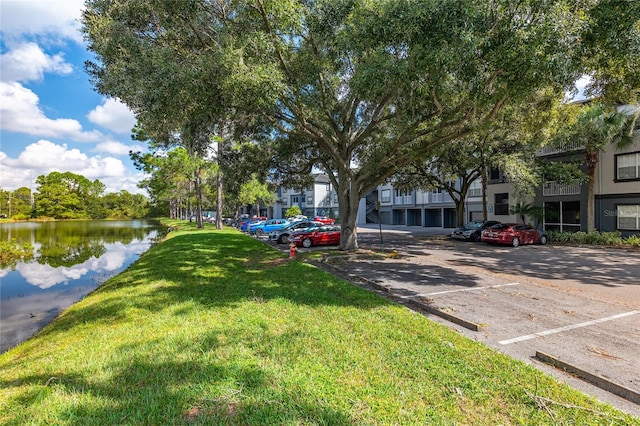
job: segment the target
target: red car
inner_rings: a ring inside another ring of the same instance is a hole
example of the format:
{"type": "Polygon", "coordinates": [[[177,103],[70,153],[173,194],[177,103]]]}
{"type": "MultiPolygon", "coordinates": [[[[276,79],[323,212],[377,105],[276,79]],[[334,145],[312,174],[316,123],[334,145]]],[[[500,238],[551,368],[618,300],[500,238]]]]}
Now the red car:
{"type": "Polygon", "coordinates": [[[293,233],[290,237],[290,240],[298,246],[308,248],[314,245],[335,245],[340,244],[340,227],[332,225],[323,226],[293,233]]]}
{"type": "Polygon", "coordinates": [[[481,237],[481,241],[489,243],[506,244],[516,247],[523,244],[541,244],[543,245],[548,243],[548,234],[543,230],[539,230],[529,225],[510,223],[500,223],[482,231],[481,237]]]}
{"type": "Polygon", "coordinates": [[[311,219],[311,221],[318,222],[320,222],[327,225],[331,225],[335,224],[336,220],[328,217],[326,216],[316,216],[311,219]]]}

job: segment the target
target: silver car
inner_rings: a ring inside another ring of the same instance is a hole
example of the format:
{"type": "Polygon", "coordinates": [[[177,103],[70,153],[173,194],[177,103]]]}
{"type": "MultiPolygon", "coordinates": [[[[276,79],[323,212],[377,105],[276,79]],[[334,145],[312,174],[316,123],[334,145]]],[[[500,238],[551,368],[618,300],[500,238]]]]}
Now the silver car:
{"type": "Polygon", "coordinates": [[[288,244],[290,241],[290,236],[293,232],[303,230],[313,226],[322,226],[322,223],[305,220],[294,222],[283,228],[269,233],[269,240],[277,242],[279,244],[288,244]]]}

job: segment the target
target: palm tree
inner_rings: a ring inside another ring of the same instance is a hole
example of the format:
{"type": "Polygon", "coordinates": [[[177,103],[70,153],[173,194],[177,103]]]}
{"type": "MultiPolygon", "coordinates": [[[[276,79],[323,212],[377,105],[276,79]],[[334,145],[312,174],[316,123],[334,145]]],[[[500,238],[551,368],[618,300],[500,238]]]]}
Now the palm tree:
{"type": "Polygon", "coordinates": [[[543,208],[532,203],[517,202],[517,203],[510,207],[509,213],[514,214],[519,216],[523,224],[526,222],[526,218],[527,216],[535,220],[535,227],[537,228],[542,217],[543,213],[543,208]]]}
{"type": "Polygon", "coordinates": [[[625,111],[618,111],[607,109],[603,104],[591,104],[582,109],[568,134],[571,142],[577,142],[584,146],[588,179],[587,232],[595,231],[595,199],[594,194],[595,174],[599,159],[599,154],[610,145],[614,145],[618,149],[622,149],[633,143],[632,133],[639,114],[640,109],[636,107],[633,112],[625,111]]]}

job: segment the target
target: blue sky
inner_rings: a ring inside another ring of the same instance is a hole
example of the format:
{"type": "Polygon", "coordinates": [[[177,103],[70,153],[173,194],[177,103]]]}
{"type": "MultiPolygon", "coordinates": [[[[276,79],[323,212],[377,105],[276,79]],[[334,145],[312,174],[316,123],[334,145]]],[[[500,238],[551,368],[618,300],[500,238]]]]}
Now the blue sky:
{"type": "Polygon", "coordinates": [[[106,192],[128,191],[132,193],[145,193],[136,185],[144,176],[134,168],[128,154],[130,150],[145,151],[145,145],[131,140],[131,130],[136,120],[126,106],[114,99],[105,98],[94,91],[84,70],[84,62],[91,57],[79,31],[79,21],[84,0],[0,0],[0,189],[13,190],[22,187],[36,189],[35,178],[55,171],[76,173],[93,180],[97,179],[106,185],[106,192]]]}

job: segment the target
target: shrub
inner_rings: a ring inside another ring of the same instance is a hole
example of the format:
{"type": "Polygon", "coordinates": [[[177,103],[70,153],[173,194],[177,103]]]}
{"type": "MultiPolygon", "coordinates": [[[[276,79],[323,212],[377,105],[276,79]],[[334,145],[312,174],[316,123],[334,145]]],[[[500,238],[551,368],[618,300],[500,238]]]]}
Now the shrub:
{"type": "Polygon", "coordinates": [[[626,239],[624,241],[625,244],[628,244],[632,246],[639,247],[640,247],[640,236],[638,235],[633,235],[631,236],[630,236],[626,239]]]}
{"type": "Polygon", "coordinates": [[[601,245],[614,246],[623,244],[621,233],[617,231],[611,232],[602,232],[596,231],[588,233],[582,231],[574,232],[575,233],[552,231],[549,234],[550,239],[556,243],[561,244],[576,244],[601,245]]]}
{"type": "Polygon", "coordinates": [[[605,232],[600,234],[599,244],[604,245],[621,245],[623,242],[621,234],[618,230],[613,232],[605,232]]]}
{"type": "Polygon", "coordinates": [[[11,219],[18,221],[25,221],[30,219],[31,217],[32,216],[23,213],[19,213],[12,216],[11,219]]]}
{"type": "Polygon", "coordinates": [[[301,209],[296,205],[295,205],[288,208],[285,213],[285,217],[289,218],[290,217],[294,217],[298,216],[302,214],[301,209]]]}

